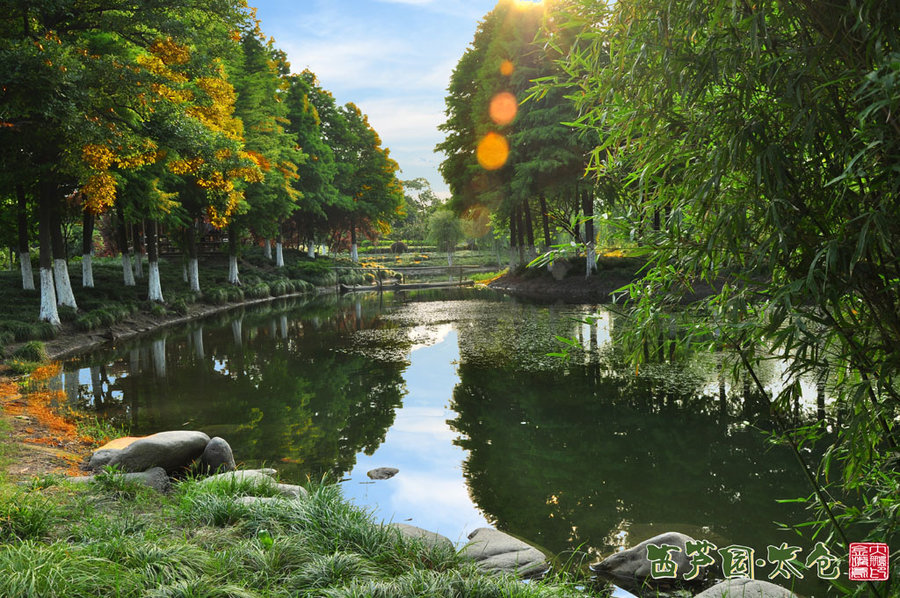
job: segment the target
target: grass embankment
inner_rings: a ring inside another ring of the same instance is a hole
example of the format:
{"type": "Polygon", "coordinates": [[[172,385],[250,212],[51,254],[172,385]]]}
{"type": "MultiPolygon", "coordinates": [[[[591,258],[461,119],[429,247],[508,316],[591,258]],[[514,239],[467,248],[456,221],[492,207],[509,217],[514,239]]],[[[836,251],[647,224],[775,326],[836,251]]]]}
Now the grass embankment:
{"type": "Polygon", "coordinates": [[[62,334],[85,334],[106,329],[131,318],[141,317],[160,320],[170,317],[188,315],[193,305],[219,306],[255,299],[301,293],[314,293],[317,287],[332,287],[339,283],[360,284],[375,280],[375,271],[342,259],[320,258],[313,260],[306,259],[300,252],[285,250],[285,268],[275,268],[259,249],[246,252],[240,262],[241,287],[227,283],[228,265],[225,255],[203,256],[200,263],[200,293],[191,292],[183,276],[183,265],[180,259],[160,259],[161,282],[165,303],[147,302],[147,266],[143,266],[145,276],[133,287],[124,287],[120,260],[116,258],[94,259],[94,288],[82,288],[81,283],[81,266],[79,258],[70,263],[69,272],[79,310],[60,306],[59,314],[63,324],[61,329],[39,320],[39,291],[23,291],[19,271],[0,271],[0,355],[14,373],[27,372],[45,358],[40,343],[51,340],[62,334]]]}
{"type": "Polygon", "coordinates": [[[37,479],[26,489],[3,488],[0,510],[0,595],[12,597],[190,596],[194,597],[311,596],[349,597],[362,596],[492,596],[531,597],[584,595],[562,577],[526,584],[509,577],[486,576],[460,560],[454,551],[402,538],[396,530],[376,524],[370,515],[343,500],[339,486],[313,484],[308,498],[250,505],[235,501],[235,497],[260,493],[261,489],[231,484],[208,487],[189,479],[177,484],[170,496],[124,483],[113,475],[87,488],[49,478],[37,479]]]}

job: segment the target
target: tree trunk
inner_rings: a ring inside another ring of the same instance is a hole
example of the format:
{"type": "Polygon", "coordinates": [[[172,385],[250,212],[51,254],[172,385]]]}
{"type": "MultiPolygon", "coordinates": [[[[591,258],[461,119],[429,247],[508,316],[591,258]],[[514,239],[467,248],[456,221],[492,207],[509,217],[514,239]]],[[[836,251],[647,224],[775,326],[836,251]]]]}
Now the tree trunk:
{"type": "Polygon", "coordinates": [[[587,190],[582,192],[582,208],[585,218],[586,263],[586,277],[588,277],[597,270],[596,257],[594,242],[593,199],[591,192],[587,190]]]}
{"type": "Polygon", "coordinates": [[[517,241],[518,259],[520,264],[526,263],[525,256],[525,241],[524,226],[522,214],[522,207],[518,206],[515,211],[517,234],[517,241]]]}
{"type": "Polygon", "coordinates": [[[27,218],[27,199],[24,186],[21,184],[16,184],[17,202],[18,242],[18,249],[22,279],[23,290],[35,290],[34,280],[31,263],[28,233],[27,218]]]}
{"type": "Polygon", "coordinates": [[[58,189],[54,186],[53,192],[54,200],[51,204],[51,245],[53,256],[54,281],[56,289],[56,296],[58,305],[64,305],[77,310],[77,306],[69,277],[66,246],[63,238],[61,216],[62,200],[55,198],[58,189]]]}
{"type": "Polygon", "coordinates": [[[91,212],[84,210],[83,215],[82,257],[82,284],[84,288],[94,288],[94,283],[92,265],[93,243],[93,236],[95,217],[91,212]]]}
{"type": "Polygon", "coordinates": [[[270,260],[273,258],[271,240],[266,237],[264,245],[264,254],[267,259],[270,260]]]}
{"type": "Polygon", "coordinates": [[[188,253],[188,273],[189,287],[192,292],[200,293],[199,277],[198,254],[196,235],[196,222],[192,219],[186,231],[186,245],[188,253]]]}
{"type": "Polygon", "coordinates": [[[357,238],[357,233],[355,223],[354,221],[350,226],[351,242],[351,260],[355,263],[359,261],[358,253],[357,238]]]}
{"type": "Polygon", "coordinates": [[[133,263],[135,278],[138,279],[143,279],[143,267],[144,247],[142,241],[142,233],[143,223],[135,222],[132,226],[132,237],[135,259],[133,263]]]}
{"type": "Polygon", "coordinates": [[[151,354],[154,372],[158,378],[166,378],[166,339],[162,338],[152,342],[151,347],[151,354]]]}
{"type": "Polygon", "coordinates": [[[194,351],[196,357],[199,361],[203,361],[205,358],[205,354],[203,342],[203,327],[201,326],[192,332],[192,340],[194,351]]]}
{"type": "Polygon", "coordinates": [[[529,261],[533,260],[537,255],[535,244],[534,235],[533,222],[529,203],[527,199],[524,202],[523,206],[525,221],[525,226],[528,244],[529,261]]]}
{"type": "Polygon", "coordinates": [[[229,265],[228,282],[233,285],[237,286],[241,286],[238,269],[238,250],[237,231],[235,225],[229,225],[229,265]]]}
{"type": "Polygon", "coordinates": [[[282,228],[280,225],[276,242],[276,249],[275,264],[278,269],[284,267],[283,250],[283,237],[282,228]]]}
{"type": "Polygon", "coordinates": [[[61,322],[58,315],[56,296],[52,267],[51,230],[51,221],[52,203],[55,199],[55,185],[42,180],[40,184],[38,200],[39,222],[39,270],[41,290],[40,309],[40,320],[49,322],[55,326],[60,326],[61,322]]]}
{"type": "Polygon", "coordinates": [[[310,259],[315,259],[315,240],[311,239],[307,241],[307,257],[310,259]]]}
{"type": "Polygon", "coordinates": [[[160,279],[158,257],[158,223],[154,220],[150,220],[147,230],[147,245],[149,261],[148,300],[163,303],[164,301],[160,279]]]}
{"type": "Polygon", "coordinates": [[[509,261],[509,269],[511,273],[517,267],[516,256],[517,229],[515,215],[514,211],[509,215],[510,225],[509,261]]]}
{"type": "Polygon", "coordinates": [[[551,246],[551,241],[549,227],[549,218],[547,205],[545,195],[542,193],[539,197],[539,204],[541,212],[544,238],[544,250],[548,250],[551,246]]]}
{"type": "Polygon", "coordinates": [[[129,287],[135,286],[135,281],[131,263],[128,245],[126,225],[123,208],[120,202],[116,202],[116,209],[119,249],[121,253],[121,257],[123,270],[124,286],[129,287]]]}

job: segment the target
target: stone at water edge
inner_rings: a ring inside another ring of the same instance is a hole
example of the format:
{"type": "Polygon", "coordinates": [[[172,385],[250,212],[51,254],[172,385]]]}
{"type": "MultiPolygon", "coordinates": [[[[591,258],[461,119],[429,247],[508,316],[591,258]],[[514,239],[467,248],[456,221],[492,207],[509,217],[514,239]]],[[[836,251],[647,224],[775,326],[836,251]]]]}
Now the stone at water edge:
{"type": "Polygon", "coordinates": [[[514,573],[524,577],[532,577],[545,572],[549,567],[546,561],[546,557],[541,551],[526,543],[500,531],[489,528],[478,528],[468,536],[469,542],[460,552],[460,556],[473,560],[478,568],[488,572],[499,572],[514,573]]]}
{"type": "MultiPolygon", "coordinates": [[[[170,481],[164,469],[159,467],[155,467],[143,472],[120,474],[116,474],[126,481],[131,482],[136,482],[147,486],[162,493],[168,492],[170,485],[170,481]]],[[[80,476],[76,477],[68,478],[68,481],[78,483],[91,483],[96,481],[97,476],[80,476]]]]}
{"type": "Polygon", "coordinates": [[[403,523],[392,523],[388,526],[398,529],[403,536],[409,539],[422,542],[424,545],[432,547],[442,547],[450,550],[454,550],[454,545],[450,539],[442,535],[418,527],[403,523]]]}
{"type": "Polygon", "coordinates": [[[236,469],[236,465],[231,447],[225,440],[220,437],[213,437],[207,444],[200,458],[200,466],[202,474],[228,472],[236,469]]]}
{"type": "Polygon", "coordinates": [[[91,456],[89,460],[88,467],[91,471],[96,471],[108,465],[112,459],[121,449],[97,449],[91,456]]]}
{"type": "MultiPolygon", "coordinates": [[[[632,581],[640,586],[644,581],[652,582],[657,581],[651,578],[651,563],[647,556],[647,546],[651,544],[659,546],[665,544],[678,547],[680,551],[670,553],[671,560],[677,564],[677,571],[679,578],[692,569],[690,559],[685,552],[685,543],[694,539],[684,534],[676,532],[668,532],[652,537],[629,549],[614,554],[599,563],[591,565],[590,569],[596,573],[609,576],[621,581],[632,581]]],[[[673,580],[658,580],[662,582],[669,582],[673,580]]]]}
{"type": "Polygon", "coordinates": [[[298,485],[278,483],[273,476],[277,473],[274,469],[260,469],[256,470],[238,470],[217,474],[201,480],[200,484],[206,485],[216,483],[230,483],[237,484],[248,483],[257,486],[262,486],[274,489],[285,498],[298,499],[308,495],[306,489],[298,485]]]}
{"type": "MultiPolygon", "coordinates": [[[[161,467],[170,473],[187,468],[194,460],[202,454],[210,438],[204,433],[196,431],[165,431],[139,439],[125,448],[113,453],[112,457],[107,464],[111,466],[118,466],[123,470],[129,472],[141,472],[153,467],[161,467]]],[[[95,460],[92,456],[91,465],[93,466],[95,460]]]]}
{"type": "Polygon", "coordinates": [[[760,580],[754,580],[747,578],[726,580],[698,594],[693,598],[799,598],[798,594],[772,583],[760,580]]]}
{"type": "Polygon", "coordinates": [[[399,473],[399,469],[390,467],[380,467],[371,470],[367,472],[367,476],[371,479],[376,480],[384,480],[389,479],[399,473]]]}

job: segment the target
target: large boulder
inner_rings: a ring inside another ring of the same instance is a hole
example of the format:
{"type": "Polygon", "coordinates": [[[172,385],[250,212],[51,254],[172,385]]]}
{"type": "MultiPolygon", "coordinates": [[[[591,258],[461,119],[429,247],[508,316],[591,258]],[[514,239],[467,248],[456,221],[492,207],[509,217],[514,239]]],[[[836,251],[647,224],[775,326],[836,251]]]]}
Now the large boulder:
{"type": "Polygon", "coordinates": [[[213,437],[207,444],[203,452],[200,457],[200,471],[205,474],[212,473],[228,472],[236,469],[236,465],[232,450],[228,442],[220,437],[213,437]]]}
{"type": "Polygon", "coordinates": [[[186,468],[202,454],[210,438],[206,434],[196,431],[165,431],[139,439],[122,449],[105,449],[94,454],[90,461],[90,467],[95,470],[105,465],[116,466],[127,472],[142,472],[154,467],[161,467],[169,474],[186,468]]]}
{"type": "Polygon", "coordinates": [[[696,595],[695,598],[800,598],[798,595],[782,587],[766,581],[741,578],[739,579],[730,579],[720,583],[696,595]]]}
{"type": "Polygon", "coordinates": [[[450,539],[442,535],[414,526],[403,523],[392,523],[388,526],[398,529],[402,536],[411,540],[418,541],[427,546],[438,548],[442,548],[453,551],[454,545],[450,539]]]}
{"type": "Polygon", "coordinates": [[[469,542],[460,552],[461,556],[473,560],[478,568],[488,572],[499,572],[514,573],[524,577],[531,577],[544,573],[548,568],[546,557],[542,552],[530,545],[505,533],[489,528],[478,528],[468,536],[469,542]]]}
{"type": "MultiPolygon", "coordinates": [[[[676,532],[667,532],[650,538],[631,548],[614,554],[600,562],[589,567],[593,572],[628,586],[641,585],[645,582],[653,582],[651,574],[651,562],[647,557],[647,546],[652,544],[659,546],[664,544],[678,547],[680,551],[670,553],[671,558],[677,565],[677,574],[680,579],[691,569],[691,559],[685,554],[685,542],[694,541],[690,536],[676,532]]],[[[668,582],[673,580],[658,580],[668,582]]]]}
{"type": "MultiPolygon", "coordinates": [[[[143,472],[120,474],[113,474],[121,477],[126,482],[134,482],[145,485],[162,493],[168,492],[170,485],[170,480],[165,470],[160,467],[155,467],[143,472]]],[[[68,481],[78,483],[91,483],[95,481],[97,476],[81,476],[69,478],[68,481]]]]}

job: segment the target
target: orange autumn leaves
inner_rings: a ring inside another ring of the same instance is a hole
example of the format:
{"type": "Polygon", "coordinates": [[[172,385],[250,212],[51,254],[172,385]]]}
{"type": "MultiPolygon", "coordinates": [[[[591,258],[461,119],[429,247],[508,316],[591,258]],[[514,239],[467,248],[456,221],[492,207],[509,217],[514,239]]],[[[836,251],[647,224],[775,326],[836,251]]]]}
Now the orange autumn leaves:
{"type": "Polygon", "coordinates": [[[16,382],[5,380],[0,383],[0,406],[4,412],[14,416],[24,416],[30,419],[29,426],[24,430],[28,436],[22,440],[26,443],[57,447],[77,443],[89,448],[98,442],[93,438],[79,434],[74,416],[65,415],[66,394],[60,390],[52,390],[50,382],[60,374],[61,366],[58,362],[36,368],[29,378],[26,390],[22,391],[16,382]]]}
{"type": "MultiPolygon", "coordinates": [[[[243,144],[243,122],[234,115],[236,94],[220,62],[212,63],[203,76],[192,76],[186,71],[191,59],[190,48],[167,38],[149,45],[148,52],[137,57],[132,71],[145,73],[156,80],[148,86],[149,91],[136,94],[140,105],[149,112],[155,112],[153,105],[163,102],[182,110],[184,115],[197,121],[210,133],[221,136],[228,143],[243,144]]],[[[197,155],[170,156],[165,168],[174,174],[193,177],[194,184],[207,191],[210,222],[217,227],[224,227],[245,198],[241,184],[262,182],[260,163],[245,151],[229,152],[225,159],[220,159],[217,151],[215,160],[197,155]]],[[[135,169],[166,160],[167,152],[159,149],[151,139],[145,139],[137,144],[144,146],[136,151],[127,151],[128,144],[121,139],[107,138],[105,143],[86,144],[81,149],[81,161],[88,169],[81,188],[85,198],[85,210],[95,214],[102,213],[115,203],[119,181],[111,169],[135,169]]],[[[161,193],[153,198],[152,211],[167,213],[171,210],[174,195],[161,193]]]]}

